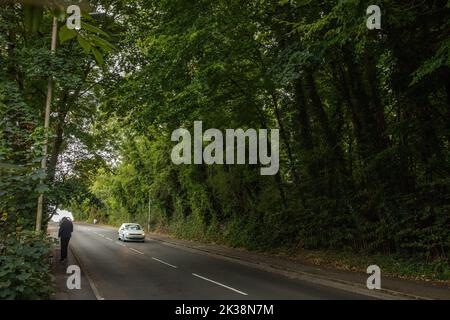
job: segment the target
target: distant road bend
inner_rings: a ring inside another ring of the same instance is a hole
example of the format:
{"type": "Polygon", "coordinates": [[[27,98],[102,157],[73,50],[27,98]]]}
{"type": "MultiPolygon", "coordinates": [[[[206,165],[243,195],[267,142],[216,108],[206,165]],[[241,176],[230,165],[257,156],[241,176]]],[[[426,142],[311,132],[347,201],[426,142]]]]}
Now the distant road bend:
{"type": "Polygon", "coordinates": [[[84,272],[88,275],[95,288],[97,299],[171,299],[222,299],[226,300],[245,299],[257,300],[276,299],[368,299],[368,296],[363,295],[316,284],[311,282],[292,279],[276,274],[257,269],[227,260],[204,254],[180,247],[166,245],[162,242],[149,239],[144,243],[121,242],[117,240],[117,232],[110,228],[91,225],[75,224],[71,244],[84,272]]]}

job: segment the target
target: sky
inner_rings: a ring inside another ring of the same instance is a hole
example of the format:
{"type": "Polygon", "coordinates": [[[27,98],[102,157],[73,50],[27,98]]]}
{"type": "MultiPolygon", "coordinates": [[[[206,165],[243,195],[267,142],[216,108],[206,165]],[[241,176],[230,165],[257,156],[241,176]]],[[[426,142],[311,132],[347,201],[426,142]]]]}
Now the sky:
{"type": "Polygon", "coordinates": [[[52,216],[52,221],[57,222],[59,222],[63,217],[67,217],[71,219],[73,221],[74,219],[72,213],[68,211],[64,210],[62,210],[58,209],[56,214],[52,216]]]}

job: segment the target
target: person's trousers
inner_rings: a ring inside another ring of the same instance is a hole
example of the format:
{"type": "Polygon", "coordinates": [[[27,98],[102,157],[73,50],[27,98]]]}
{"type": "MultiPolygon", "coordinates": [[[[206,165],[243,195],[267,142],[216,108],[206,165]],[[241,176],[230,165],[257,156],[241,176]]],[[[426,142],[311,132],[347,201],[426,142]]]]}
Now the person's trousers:
{"type": "Polygon", "coordinates": [[[60,259],[62,260],[67,259],[67,252],[70,239],[70,237],[68,238],[61,238],[61,255],[60,259]]]}

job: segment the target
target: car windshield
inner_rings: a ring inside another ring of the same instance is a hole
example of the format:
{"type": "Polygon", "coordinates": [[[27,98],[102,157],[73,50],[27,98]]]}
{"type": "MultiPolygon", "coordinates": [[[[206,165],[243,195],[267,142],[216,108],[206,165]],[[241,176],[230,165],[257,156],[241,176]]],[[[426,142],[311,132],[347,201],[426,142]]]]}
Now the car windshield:
{"type": "Polygon", "coordinates": [[[141,225],[127,225],[126,228],[128,230],[142,230],[140,226],[141,225]]]}

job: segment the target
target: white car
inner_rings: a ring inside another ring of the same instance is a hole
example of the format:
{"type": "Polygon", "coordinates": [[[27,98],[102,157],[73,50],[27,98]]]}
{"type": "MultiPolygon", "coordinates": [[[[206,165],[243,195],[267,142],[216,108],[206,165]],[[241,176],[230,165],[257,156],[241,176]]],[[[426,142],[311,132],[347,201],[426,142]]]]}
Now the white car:
{"type": "Polygon", "coordinates": [[[135,223],[125,223],[123,224],[122,224],[118,231],[118,239],[124,241],[124,242],[129,241],[138,241],[145,242],[145,233],[143,229],[139,224],[135,223]]]}

